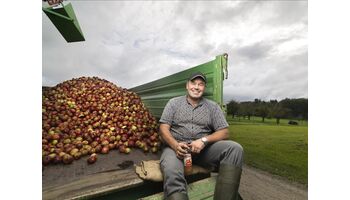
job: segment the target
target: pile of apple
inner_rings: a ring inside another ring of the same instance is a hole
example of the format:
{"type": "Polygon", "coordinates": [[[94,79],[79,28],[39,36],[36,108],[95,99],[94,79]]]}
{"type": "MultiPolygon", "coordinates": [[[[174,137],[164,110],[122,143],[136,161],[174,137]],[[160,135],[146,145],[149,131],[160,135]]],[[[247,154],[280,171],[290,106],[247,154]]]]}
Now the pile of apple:
{"type": "Polygon", "coordinates": [[[137,94],[133,92],[117,86],[109,81],[95,77],[82,77],[65,81],[51,88],[47,88],[43,90],[42,101],[42,143],[43,165],[60,163],[69,164],[78,159],[84,156],[88,157],[87,162],[94,163],[97,159],[98,153],[107,154],[112,150],[117,150],[122,153],[130,153],[132,148],[137,148],[141,149],[145,152],[151,152],[156,153],[160,146],[160,141],[157,130],[158,126],[156,120],[146,108],[137,94]]]}

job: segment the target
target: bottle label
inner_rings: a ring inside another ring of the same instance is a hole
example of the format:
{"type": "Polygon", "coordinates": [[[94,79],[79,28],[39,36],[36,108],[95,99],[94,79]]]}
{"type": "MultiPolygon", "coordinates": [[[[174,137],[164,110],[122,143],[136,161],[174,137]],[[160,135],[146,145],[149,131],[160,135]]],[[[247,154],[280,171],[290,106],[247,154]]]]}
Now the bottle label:
{"type": "Polygon", "coordinates": [[[187,154],[184,159],[184,165],[185,167],[189,167],[192,166],[192,159],[190,155],[188,156],[187,154]]]}

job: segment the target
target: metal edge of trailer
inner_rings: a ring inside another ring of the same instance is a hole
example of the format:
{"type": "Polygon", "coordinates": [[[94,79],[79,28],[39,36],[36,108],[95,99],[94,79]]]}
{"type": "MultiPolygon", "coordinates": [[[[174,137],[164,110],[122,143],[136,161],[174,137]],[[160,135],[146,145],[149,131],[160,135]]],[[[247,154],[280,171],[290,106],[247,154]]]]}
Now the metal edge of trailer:
{"type": "MultiPolygon", "coordinates": [[[[204,199],[208,200],[212,200],[214,199],[214,195],[217,177],[217,174],[214,175],[207,178],[196,181],[188,184],[188,190],[187,192],[189,199],[194,200],[204,200],[204,199]]],[[[138,199],[139,200],[163,200],[164,198],[164,194],[165,193],[162,192],[158,193],[143,197],[138,199]]],[[[243,200],[242,196],[238,193],[237,200],[243,200]]]]}
{"type": "Polygon", "coordinates": [[[61,3],[61,4],[58,8],[52,7],[43,7],[42,9],[43,11],[51,21],[64,38],[67,42],[74,42],[85,41],[85,39],[82,31],[78,21],[71,3],[65,4],[61,3]]]}
{"type": "Polygon", "coordinates": [[[207,81],[204,97],[212,100],[219,104],[224,111],[226,108],[223,102],[223,80],[227,78],[228,74],[227,70],[228,56],[225,52],[225,54],[219,55],[213,60],[174,74],[170,75],[148,83],[135,87],[128,89],[137,93],[141,97],[142,101],[145,105],[156,118],[160,118],[163,110],[166,104],[171,98],[183,95],[187,94],[186,93],[185,85],[189,76],[194,72],[199,71],[206,75],[207,81]]]}

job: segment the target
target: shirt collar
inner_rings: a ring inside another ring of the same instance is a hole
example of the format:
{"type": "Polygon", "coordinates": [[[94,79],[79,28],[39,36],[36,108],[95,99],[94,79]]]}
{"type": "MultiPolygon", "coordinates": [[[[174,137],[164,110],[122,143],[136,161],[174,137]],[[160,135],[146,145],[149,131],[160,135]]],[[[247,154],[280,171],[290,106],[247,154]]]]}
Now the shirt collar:
{"type": "MultiPolygon", "coordinates": [[[[197,106],[196,107],[202,106],[204,103],[204,99],[205,98],[201,97],[200,101],[199,101],[197,106]]],[[[185,95],[185,99],[187,103],[188,104],[192,106],[190,102],[189,102],[187,98],[188,96],[189,95],[185,95]]]]}

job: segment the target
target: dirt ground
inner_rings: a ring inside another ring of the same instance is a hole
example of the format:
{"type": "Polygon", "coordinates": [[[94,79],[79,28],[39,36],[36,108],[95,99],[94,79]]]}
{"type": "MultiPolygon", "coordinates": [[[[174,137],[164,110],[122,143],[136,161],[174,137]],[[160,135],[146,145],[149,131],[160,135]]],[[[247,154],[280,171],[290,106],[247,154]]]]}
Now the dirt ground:
{"type": "Polygon", "coordinates": [[[307,187],[303,185],[295,183],[291,183],[291,182],[281,177],[267,173],[267,172],[254,168],[244,165],[243,171],[241,179],[241,183],[239,191],[241,195],[244,200],[307,200],[308,196],[307,187]]]}

